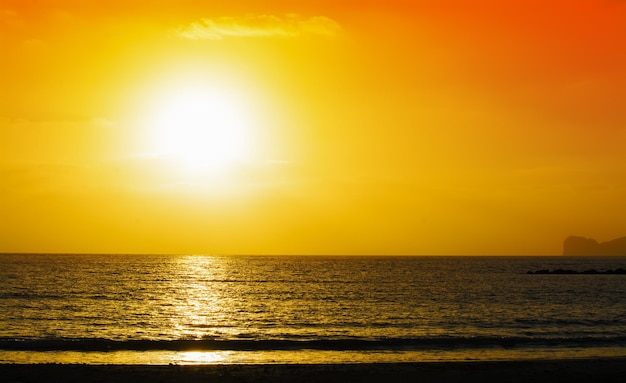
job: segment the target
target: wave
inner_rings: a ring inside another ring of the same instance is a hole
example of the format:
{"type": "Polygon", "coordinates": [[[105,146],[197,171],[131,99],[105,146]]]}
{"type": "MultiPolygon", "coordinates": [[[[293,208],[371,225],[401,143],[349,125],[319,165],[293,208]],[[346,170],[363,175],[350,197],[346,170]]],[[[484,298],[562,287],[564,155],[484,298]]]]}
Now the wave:
{"type": "Polygon", "coordinates": [[[602,319],[590,319],[586,318],[582,319],[555,319],[517,318],[512,321],[517,324],[526,325],[530,328],[536,328],[539,326],[557,326],[560,328],[571,326],[592,326],[598,328],[602,326],[623,326],[625,322],[622,318],[602,319]]]}
{"type": "Polygon", "coordinates": [[[435,350],[501,348],[514,349],[518,348],[547,347],[595,347],[624,346],[626,342],[626,336],[586,337],[487,337],[433,337],[366,339],[359,338],[298,340],[280,339],[270,339],[256,340],[252,339],[210,340],[205,339],[195,340],[182,339],[176,340],[115,340],[98,338],[62,339],[26,339],[0,338],[0,350],[11,351],[89,351],[95,352],[112,351],[207,351],[218,350],[239,351],[302,350],[361,351],[386,351],[435,350]]]}

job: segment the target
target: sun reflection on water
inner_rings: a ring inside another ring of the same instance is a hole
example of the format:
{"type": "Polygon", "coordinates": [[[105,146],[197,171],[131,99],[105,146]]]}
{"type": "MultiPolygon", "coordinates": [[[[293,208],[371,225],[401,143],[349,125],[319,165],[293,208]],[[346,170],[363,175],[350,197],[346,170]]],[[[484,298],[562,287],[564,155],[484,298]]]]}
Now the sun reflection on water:
{"type": "Polygon", "coordinates": [[[547,349],[543,348],[513,349],[422,350],[390,351],[337,351],[319,350],[279,351],[275,350],[253,351],[137,351],[91,352],[62,351],[52,352],[14,351],[0,351],[0,364],[8,362],[21,364],[36,363],[76,363],[99,364],[180,365],[237,364],[316,364],[349,363],[395,363],[418,362],[468,361],[547,360],[585,358],[626,357],[626,349],[622,347],[602,347],[598,348],[561,348],[547,349]]]}
{"type": "Polygon", "coordinates": [[[224,305],[224,293],[222,285],[212,282],[225,280],[223,264],[211,256],[188,256],[179,258],[176,267],[177,276],[170,281],[174,285],[170,288],[176,293],[174,303],[174,315],[170,317],[172,327],[176,329],[176,337],[183,339],[197,339],[216,335],[211,331],[222,326],[220,322],[229,310],[224,305]]]}
{"type": "Polygon", "coordinates": [[[188,351],[179,353],[177,363],[180,364],[211,364],[229,362],[230,356],[233,352],[229,351],[188,351]]]}

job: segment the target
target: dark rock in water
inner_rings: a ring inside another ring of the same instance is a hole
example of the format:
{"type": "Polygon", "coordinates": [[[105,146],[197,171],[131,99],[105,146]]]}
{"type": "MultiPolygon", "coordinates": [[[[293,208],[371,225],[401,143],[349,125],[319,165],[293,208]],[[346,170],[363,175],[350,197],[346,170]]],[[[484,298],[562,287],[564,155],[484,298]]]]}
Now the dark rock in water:
{"type": "Polygon", "coordinates": [[[599,243],[594,239],[575,236],[570,236],[565,239],[563,247],[563,255],[568,256],[626,256],[626,237],[619,238],[611,241],[599,243]]]}

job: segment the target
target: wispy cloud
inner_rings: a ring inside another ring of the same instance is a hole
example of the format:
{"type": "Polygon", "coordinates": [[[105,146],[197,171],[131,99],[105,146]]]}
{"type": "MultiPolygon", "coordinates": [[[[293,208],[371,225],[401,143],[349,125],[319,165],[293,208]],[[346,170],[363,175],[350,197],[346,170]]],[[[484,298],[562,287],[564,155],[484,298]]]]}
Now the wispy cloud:
{"type": "Polygon", "coordinates": [[[240,37],[261,38],[274,37],[291,38],[308,35],[333,36],[337,34],[341,28],[337,22],[324,16],[317,16],[306,18],[295,14],[283,15],[285,16],[267,15],[249,15],[242,17],[223,17],[211,19],[205,18],[182,27],[177,30],[177,35],[184,38],[191,39],[219,40],[230,37],[240,37]]]}

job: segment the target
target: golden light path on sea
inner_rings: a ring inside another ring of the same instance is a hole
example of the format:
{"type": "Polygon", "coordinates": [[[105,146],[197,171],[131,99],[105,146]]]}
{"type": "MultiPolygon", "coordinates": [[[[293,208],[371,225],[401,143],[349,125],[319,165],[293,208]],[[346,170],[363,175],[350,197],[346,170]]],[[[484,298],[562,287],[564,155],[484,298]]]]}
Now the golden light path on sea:
{"type": "Polygon", "coordinates": [[[611,357],[626,357],[626,350],[622,347],[607,347],[598,349],[588,348],[583,349],[569,348],[508,350],[504,349],[459,350],[383,351],[329,351],[309,350],[287,351],[140,351],[88,352],[64,351],[60,352],[0,351],[0,364],[9,360],[13,363],[22,364],[55,363],[73,364],[78,363],[90,364],[157,365],[248,364],[322,364],[345,363],[396,363],[419,362],[472,361],[572,359],[611,357]]]}

